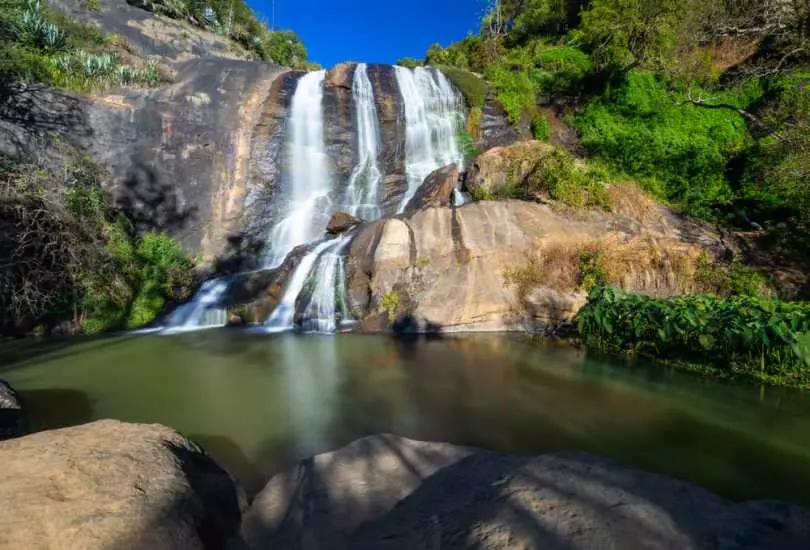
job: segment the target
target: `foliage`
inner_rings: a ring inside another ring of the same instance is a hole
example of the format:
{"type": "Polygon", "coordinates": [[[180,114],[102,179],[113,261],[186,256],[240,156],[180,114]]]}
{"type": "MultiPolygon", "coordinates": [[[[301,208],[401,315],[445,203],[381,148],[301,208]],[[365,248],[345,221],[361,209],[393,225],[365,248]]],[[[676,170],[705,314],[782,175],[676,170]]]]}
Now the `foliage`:
{"type": "Polygon", "coordinates": [[[460,126],[457,131],[457,139],[464,157],[465,163],[468,163],[477,157],[481,152],[475,140],[466,127],[460,126]]]}
{"type": "Polygon", "coordinates": [[[393,323],[400,305],[400,295],[394,290],[383,295],[381,299],[381,305],[383,310],[387,313],[389,321],[393,323]]]}
{"type": "Polygon", "coordinates": [[[602,351],[647,355],[681,363],[697,364],[718,375],[741,375],[770,383],[806,387],[810,384],[810,358],[807,335],[810,330],[810,306],[802,303],[787,303],[769,299],[744,296],[721,298],[710,295],[694,295],[669,299],[659,299],[623,293],[611,287],[597,286],[590,293],[587,305],[577,314],[580,335],[588,345],[602,351]]]}
{"type": "Polygon", "coordinates": [[[412,69],[423,65],[423,61],[419,59],[408,57],[397,60],[396,65],[412,69]]]}
{"type": "Polygon", "coordinates": [[[41,324],[51,328],[69,320],[76,330],[88,333],[126,327],[137,327],[152,321],[162,310],[166,301],[185,299],[190,293],[195,262],[169,236],[150,233],[137,236],[128,220],[110,207],[102,191],[103,170],[86,157],[75,155],[56,173],[34,165],[23,165],[4,159],[0,176],[0,256],[5,266],[0,279],[0,333],[19,333],[41,324]]]}
{"type": "Polygon", "coordinates": [[[595,207],[610,210],[610,202],[606,189],[597,172],[577,168],[572,154],[560,149],[554,149],[551,153],[543,157],[527,179],[526,188],[528,192],[545,194],[552,199],[574,208],[595,207]]]}
{"type": "Polygon", "coordinates": [[[535,139],[543,141],[549,141],[549,127],[548,120],[542,115],[538,114],[534,120],[532,124],[532,133],[535,139]]]}
{"type": "MultiPolygon", "coordinates": [[[[582,144],[592,153],[643,182],[648,189],[660,197],[683,204],[694,213],[705,213],[708,206],[729,201],[733,192],[725,176],[728,161],[747,145],[745,120],[732,109],[706,109],[696,106],[679,104],[677,98],[685,94],[679,90],[671,91],[664,80],[649,72],[631,71],[601,99],[591,103],[575,122],[582,135],[582,144]]],[[[734,101],[731,93],[726,93],[728,100],[734,101]]]]}
{"type": "Polygon", "coordinates": [[[607,284],[608,282],[608,275],[603,266],[602,256],[603,252],[600,248],[593,246],[587,246],[580,251],[579,256],[579,287],[589,293],[594,287],[607,284]]]}

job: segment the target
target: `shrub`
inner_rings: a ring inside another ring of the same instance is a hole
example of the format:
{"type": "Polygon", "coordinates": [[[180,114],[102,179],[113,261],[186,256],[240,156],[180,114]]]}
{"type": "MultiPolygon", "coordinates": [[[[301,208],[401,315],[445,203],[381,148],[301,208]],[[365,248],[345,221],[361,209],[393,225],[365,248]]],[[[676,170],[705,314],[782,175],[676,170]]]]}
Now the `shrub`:
{"type": "Polygon", "coordinates": [[[623,171],[639,179],[648,190],[661,197],[684,204],[692,213],[706,215],[712,205],[728,202],[732,196],[732,190],[725,177],[727,163],[731,157],[742,150],[746,143],[746,129],[744,120],[738,113],[727,109],[710,109],[678,104],[677,95],[670,92],[665,83],[651,73],[631,71],[620,85],[598,101],[591,103],[575,122],[582,135],[582,144],[591,152],[623,171]]]}
{"type": "Polygon", "coordinates": [[[803,387],[810,385],[810,355],[808,349],[810,326],[810,308],[807,304],[779,302],[775,300],[745,296],[722,298],[710,295],[696,295],[667,299],[658,299],[624,293],[611,287],[598,286],[590,293],[587,304],[578,314],[579,334],[588,345],[598,350],[648,356],[672,361],[682,365],[691,364],[711,373],[723,376],[744,375],[763,382],[803,387]]]}
{"type": "Polygon", "coordinates": [[[604,184],[593,171],[580,169],[575,166],[574,157],[569,153],[560,149],[554,149],[551,153],[543,157],[527,179],[526,188],[529,193],[542,193],[547,195],[552,199],[574,208],[595,207],[610,210],[610,201],[604,184]]]}

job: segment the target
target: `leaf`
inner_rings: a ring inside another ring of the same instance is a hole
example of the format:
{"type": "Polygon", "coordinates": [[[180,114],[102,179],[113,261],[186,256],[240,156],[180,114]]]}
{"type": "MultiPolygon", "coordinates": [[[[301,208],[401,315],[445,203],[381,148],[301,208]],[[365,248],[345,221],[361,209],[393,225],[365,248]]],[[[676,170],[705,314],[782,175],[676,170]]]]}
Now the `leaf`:
{"type": "Polygon", "coordinates": [[[712,335],[706,334],[701,334],[698,338],[700,344],[704,350],[709,351],[713,349],[715,343],[715,339],[712,335]]]}

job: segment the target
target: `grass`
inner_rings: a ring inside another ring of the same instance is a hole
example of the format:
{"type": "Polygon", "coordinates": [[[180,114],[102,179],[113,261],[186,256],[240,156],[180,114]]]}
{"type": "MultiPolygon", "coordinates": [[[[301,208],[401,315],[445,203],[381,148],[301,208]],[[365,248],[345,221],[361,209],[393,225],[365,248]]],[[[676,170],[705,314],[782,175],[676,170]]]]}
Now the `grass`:
{"type": "Polygon", "coordinates": [[[489,90],[489,86],[485,80],[479,76],[469,71],[454,67],[442,65],[438,67],[442,72],[461,92],[465,99],[467,106],[471,109],[477,108],[479,109],[483,108],[489,90]]]}

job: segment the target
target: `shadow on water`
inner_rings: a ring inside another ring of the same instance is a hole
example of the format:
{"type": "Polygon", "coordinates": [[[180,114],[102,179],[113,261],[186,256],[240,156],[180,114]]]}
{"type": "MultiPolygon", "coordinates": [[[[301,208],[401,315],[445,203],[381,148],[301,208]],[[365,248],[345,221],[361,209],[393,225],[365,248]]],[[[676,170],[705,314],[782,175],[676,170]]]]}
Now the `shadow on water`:
{"type": "Polygon", "coordinates": [[[24,366],[43,357],[48,360],[61,360],[69,357],[93,352],[105,347],[119,343],[125,339],[142,337],[138,335],[123,333],[108,333],[91,336],[56,338],[27,338],[0,343],[0,372],[24,366]]]}
{"type": "Polygon", "coordinates": [[[47,390],[25,390],[19,391],[28,420],[30,430],[34,432],[39,431],[73,426],[88,423],[95,419],[91,400],[84,392],[70,389],[49,389],[47,390]]]}

